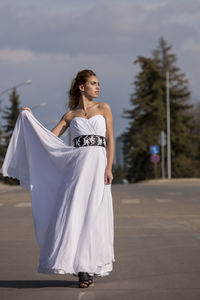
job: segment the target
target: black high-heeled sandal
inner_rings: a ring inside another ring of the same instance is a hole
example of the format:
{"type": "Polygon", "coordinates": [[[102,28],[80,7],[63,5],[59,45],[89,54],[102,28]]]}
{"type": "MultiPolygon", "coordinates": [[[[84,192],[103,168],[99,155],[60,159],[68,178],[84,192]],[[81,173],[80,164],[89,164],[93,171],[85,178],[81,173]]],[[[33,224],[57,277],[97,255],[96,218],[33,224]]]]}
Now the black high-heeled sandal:
{"type": "Polygon", "coordinates": [[[94,281],[93,276],[90,276],[87,272],[87,276],[88,278],[87,280],[90,286],[91,285],[95,282],[94,281]]]}
{"type": "Polygon", "coordinates": [[[78,273],[79,279],[79,288],[88,288],[90,285],[88,281],[88,277],[86,272],[80,272],[78,273]]]}

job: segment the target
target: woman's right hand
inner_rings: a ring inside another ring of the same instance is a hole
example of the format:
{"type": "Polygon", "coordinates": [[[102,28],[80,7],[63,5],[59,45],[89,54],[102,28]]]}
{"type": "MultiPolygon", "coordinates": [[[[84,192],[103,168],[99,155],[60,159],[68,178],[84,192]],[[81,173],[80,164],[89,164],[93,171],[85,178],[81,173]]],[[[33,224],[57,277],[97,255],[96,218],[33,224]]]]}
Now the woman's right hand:
{"type": "Polygon", "coordinates": [[[31,113],[32,113],[31,109],[28,107],[24,107],[21,109],[29,111],[31,113]]]}

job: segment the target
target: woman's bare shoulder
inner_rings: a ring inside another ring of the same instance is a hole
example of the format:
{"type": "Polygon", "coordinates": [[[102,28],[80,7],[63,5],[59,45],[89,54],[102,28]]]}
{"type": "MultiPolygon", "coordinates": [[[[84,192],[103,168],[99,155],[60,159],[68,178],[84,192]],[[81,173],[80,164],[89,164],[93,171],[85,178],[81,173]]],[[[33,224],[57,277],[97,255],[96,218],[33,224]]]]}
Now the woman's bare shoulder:
{"type": "Polygon", "coordinates": [[[105,115],[110,112],[111,112],[111,108],[109,104],[106,102],[99,102],[99,109],[102,110],[103,114],[105,115]]]}

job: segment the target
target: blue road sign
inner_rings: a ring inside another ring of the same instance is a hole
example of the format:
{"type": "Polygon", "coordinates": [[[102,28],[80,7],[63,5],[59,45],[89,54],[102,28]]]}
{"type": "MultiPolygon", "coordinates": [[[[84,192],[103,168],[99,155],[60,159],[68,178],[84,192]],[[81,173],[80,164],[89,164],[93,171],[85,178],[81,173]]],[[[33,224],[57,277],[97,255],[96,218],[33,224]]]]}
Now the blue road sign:
{"type": "Polygon", "coordinates": [[[158,154],[160,153],[159,148],[159,146],[157,145],[153,145],[151,146],[150,147],[150,153],[151,155],[158,154]]]}

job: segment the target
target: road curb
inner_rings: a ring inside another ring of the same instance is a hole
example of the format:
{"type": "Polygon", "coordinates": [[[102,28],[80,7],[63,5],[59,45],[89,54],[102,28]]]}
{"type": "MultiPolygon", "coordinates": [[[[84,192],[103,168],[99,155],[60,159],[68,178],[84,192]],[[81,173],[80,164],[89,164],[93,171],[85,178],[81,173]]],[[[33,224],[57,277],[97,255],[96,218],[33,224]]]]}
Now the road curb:
{"type": "Polygon", "coordinates": [[[151,183],[149,184],[156,183],[160,183],[158,184],[167,183],[178,183],[178,182],[182,183],[195,182],[199,182],[200,184],[200,178],[175,178],[171,179],[159,179],[145,180],[137,182],[139,183],[151,183]]]}

